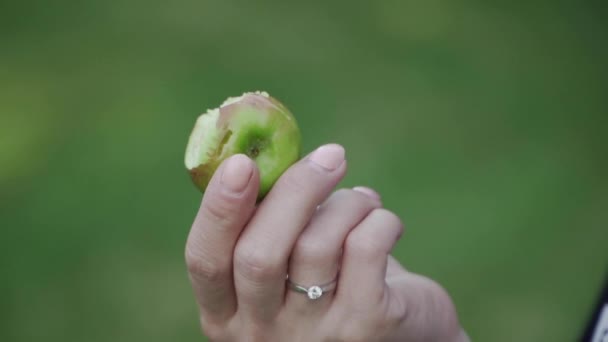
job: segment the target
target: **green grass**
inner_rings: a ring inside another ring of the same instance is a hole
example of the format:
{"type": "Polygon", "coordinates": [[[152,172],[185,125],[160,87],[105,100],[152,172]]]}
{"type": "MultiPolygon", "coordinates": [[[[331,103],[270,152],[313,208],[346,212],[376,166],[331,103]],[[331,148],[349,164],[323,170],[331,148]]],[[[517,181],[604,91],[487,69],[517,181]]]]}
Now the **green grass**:
{"type": "Polygon", "coordinates": [[[205,1],[196,3],[108,0],[0,4],[0,224],[3,234],[0,256],[0,341],[184,341],[200,339],[195,308],[182,260],[183,243],[200,199],[182,165],[186,141],[197,114],[247,90],[267,90],[285,103],[297,117],[303,132],[305,152],[327,141],[345,145],[350,170],[342,186],[369,185],[381,192],[386,206],[401,215],[408,228],[395,253],[410,269],[438,279],[453,295],[463,324],[475,341],[572,341],[580,332],[608,267],[608,187],[605,148],[608,78],[608,46],[604,42],[608,29],[597,2],[495,3],[468,1],[379,1],[361,5],[351,1],[287,3],[283,1],[205,1]]]}

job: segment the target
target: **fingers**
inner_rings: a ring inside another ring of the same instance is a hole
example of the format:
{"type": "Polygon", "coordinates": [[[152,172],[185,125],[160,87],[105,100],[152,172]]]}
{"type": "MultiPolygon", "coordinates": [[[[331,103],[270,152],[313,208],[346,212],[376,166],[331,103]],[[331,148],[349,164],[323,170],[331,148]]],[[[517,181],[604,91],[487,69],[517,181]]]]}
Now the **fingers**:
{"type": "Polygon", "coordinates": [[[285,281],[288,257],[296,240],[318,206],[329,194],[346,172],[344,150],[340,145],[331,144],[322,146],[287,170],[281,177],[257,209],[255,215],[241,236],[236,248],[234,261],[235,283],[239,299],[239,309],[247,312],[249,316],[264,319],[272,318],[284,301],[285,281]]]}
{"type": "Polygon", "coordinates": [[[375,209],[355,228],[351,231],[345,241],[341,272],[336,295],[336,300],[360,307],[370,307],[376,305],[383,299],[386,286],[385,280],[387,268],[387,259],[390,252],[403,231],[403,225],[398,217],[393,213],[385,209],[375,209]]]}
{"type": "Polygon", "coordinates": [[[362,186],[357,186],[352,189],[354,190],[365,194],[372,198],[374,198],[378,200],[381,200],[381,198],[379,194],[374,190],[370,188],[362,186]]]}
{"type": "Polygon", "coordinates": [[[253,210],[258,190],[259,182],[258,172],[253,162],[244,155],[235,155],[227,160],[218,168],[205,192],[201,205],[190,232],[186,245],[186,260],[195,294],[203,315],[212,315],[220,317],[234,313],[236,306],[236,300],[234,291],[232,269],[232,256],[237,239],[253,210]]]}
{"type": "MultiPolygon", "coordinates": [[[[342,189],[335,192],[329,198],[318,210],[306,228],[297,240],[290,259],[289,268],[289,276],[291,280],[306,287],[328,283],[336,277],[338,272],[342,246],[349,232],[363,220],[372,210],[381,206],[379,196],[375,193],[370,193],[371,189],[359,190],[342,189]]],[[[311,310],[318,311],[325,306],[319,302],[331,303],[332,293],[325,294],[312,305],[309,298],[304,294],[290,291],[287,296],[287,305],[297,310],[311,310]]]]}

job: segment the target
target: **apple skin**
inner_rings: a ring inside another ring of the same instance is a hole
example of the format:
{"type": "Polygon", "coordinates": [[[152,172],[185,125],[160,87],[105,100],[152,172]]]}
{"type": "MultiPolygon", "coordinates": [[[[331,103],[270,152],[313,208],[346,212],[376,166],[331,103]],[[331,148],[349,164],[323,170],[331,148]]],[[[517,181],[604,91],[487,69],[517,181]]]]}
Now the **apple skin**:
{"type": "Polygon", "coordinates": [[[261,201],[284,171],[300,158],[301,146],[301,134],[294,116],[281,102],[264,92],[244,93],[241,97],[227,99],[218,109],[210,110],[199,117],[190,137],[186,150],[185,163],[193,182],[200,191],[204,192],[212,176],[221,163],[230,156],[237,154],[245,154],[255,162],[258,168],[260,176],[260,185],[257,200],[261,201]]]}

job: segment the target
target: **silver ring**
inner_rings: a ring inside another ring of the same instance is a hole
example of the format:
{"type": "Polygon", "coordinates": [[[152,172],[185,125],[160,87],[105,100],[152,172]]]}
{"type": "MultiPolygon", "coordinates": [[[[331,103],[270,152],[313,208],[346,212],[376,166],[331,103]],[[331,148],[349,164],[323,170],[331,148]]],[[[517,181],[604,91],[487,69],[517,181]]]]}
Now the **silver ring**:
{"type": "Polygon", "coordinates": [[[310,300],[314,300],[319,299],[322,295],[335,289],[336,287],[338,276],[337,276],[331,281],[327,283],[319,285],[313,285],[309,287],[304,286],[296,283],[290,280],[287,274],[286,280],[289,289],[293,290],[293,291],[306,294],[310,300]]]}

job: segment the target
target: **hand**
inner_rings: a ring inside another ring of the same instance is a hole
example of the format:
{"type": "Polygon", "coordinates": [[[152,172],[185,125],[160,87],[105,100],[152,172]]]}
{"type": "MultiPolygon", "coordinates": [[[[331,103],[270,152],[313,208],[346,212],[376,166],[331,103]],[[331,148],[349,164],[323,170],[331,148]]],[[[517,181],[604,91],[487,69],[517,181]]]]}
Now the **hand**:
{"type": "Polygon", "coordinates": [[[256,207],[259,176],[254,163],[243,155],[233,156],[221,165],[208,186],[189,236],[186,247],[186,261],[200,312],[201,325],[205,334],[214,341],[469,341],[459,324],[453,304],[446,292],[433,281],[406,271],[389,253],[403,232],[402,223],[396,215],[382,208],[380,197],[369,188],[342,189],[330,194],[345,174],[347,168],[343,148],[338,145],[324,145],[301,160],[284,173],[264,200],[256,207]],[[293,281],[308,286],[329,282],[338,276],[335,290],[327,292],[315,300],[286,287],[286,274],[293,281]]]}

